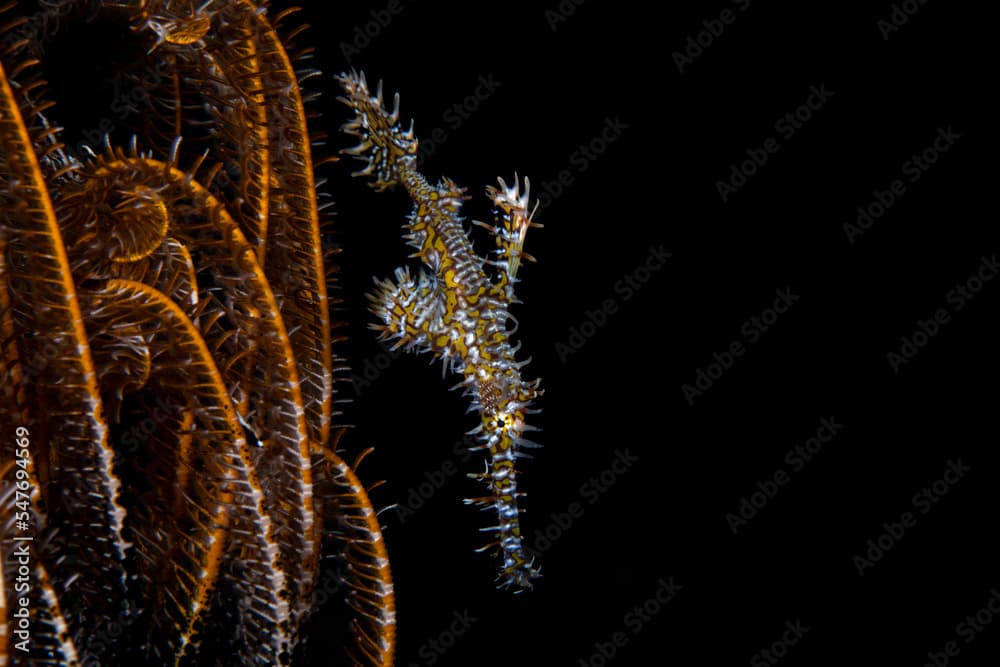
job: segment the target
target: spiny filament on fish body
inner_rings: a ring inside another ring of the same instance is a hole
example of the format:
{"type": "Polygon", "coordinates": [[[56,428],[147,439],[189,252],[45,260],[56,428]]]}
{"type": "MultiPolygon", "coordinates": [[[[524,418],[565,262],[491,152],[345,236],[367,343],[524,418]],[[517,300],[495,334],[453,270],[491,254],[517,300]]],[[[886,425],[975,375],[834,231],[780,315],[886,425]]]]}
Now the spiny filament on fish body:
{"type": "Polygon", "coordinates": [[[407,268],[396,269],[395,280],[377,280],[371,308],[379,322],[371,327],[407,351],[430,353],[463,378],[459,384],[480,416],[480,424],[469,434],[477,434],[489,456],[484,473],[469,475],[486,483],[489,494],[465,501],[498,514],[497,524],[482,530],[496,532],[498,538],[480,550],[493,550],[501,556],[500,587],[528,588],[539,573],[523,544],[519,523],[516,459],[525,456],[522,449],[535,446],[521,435],[534,429],[524,422],[534,400],[540,395],[539,380],[524,382],[519,371],[526,361],[517,361],[507,326],[510,304],[518,302],[513,291],[521,258],[532,260],[522,249],[527,228],[535,226],[529,206],[529,181],[525,179],[523,193],[516,178],[512,187],[499,178],[499,187],[485,189],[495,208],[495,224],[474,223],[491,231],[496,241],[495,260],[485,260],[475,253],[459,213],[466,191],[447,178],[432,186],[417,169],[417,143],[412,126],[404,131],[399,123],[399,96],[395,96],[392,113],[384,107],[381,84],[372,96],[363,74],[350,73],[337,78],[347,94],[342,99],[356,114],[342,129],[360,140],[358,145],[345,151],[367,163],[355,176],[372,176],[371,186],[379,191],[402,185],[415,204],[408,219],[406,239],[424,265],[414,276],[407,268]],[[487,264],[497,268],[492,280],[486,273],[487,264]]]}

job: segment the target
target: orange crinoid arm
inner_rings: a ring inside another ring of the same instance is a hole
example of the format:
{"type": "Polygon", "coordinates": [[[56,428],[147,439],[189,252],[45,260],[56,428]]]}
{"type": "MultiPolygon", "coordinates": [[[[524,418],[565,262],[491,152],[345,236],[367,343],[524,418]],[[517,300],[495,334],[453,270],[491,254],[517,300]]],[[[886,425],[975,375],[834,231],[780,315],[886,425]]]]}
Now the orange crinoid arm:
{"type": "MultiPolygon", "coordinates": [[[[51,519],[74,526],[75,562],[53,561],[49,572],[62,585],[64,605],[89,605],[93,611],[82,636],[97,631],[103,617],[119,613],[125,587],[123,514],[118,502],[119,482],[112,469],[113,454],[101,405],[100,394],[76,290],[51,199],[36,151],[37,131],[33,126],[42,112],[27,94],[16,95],[0,64],[0,195],[4,199],[0,217],[0,247],[4,252],[0,288],[8,307],[0,314],[8,331],[47,331],[47,337],[29,336],[4,340],[7,376],[16,395],[3,397],[7,407],[0,412],[30,420],[44,405],[60,406],[58,419],[51,419],[44,431],[35,430],[35,464],[40,484],[39,503],[46,507],[51,519]]],[[[16,427],[30,427],[25,421],[4,419],[1,425],[5,462],[14,458],[10,455],[16,427]]],[[[68,535],[55,539],[62,549],[69,543],[68,535]]]]}
{"type": "MultiPolygon", "coordinates": [[[[12,4],[0,7],[0,291],[0,612],[0,661],[61,666],[136,664],[292,665],[302,654],[302,628],[317,604],[316,586],[324,547],[332,547],[344,570],[346,604],[353,615],[352,664],[392,665],[395,648],[395,601],[388,556],[375,510],[354,470],[333,449],[334,377],[341,368],[331,349],[333,340],[316,183],[301,80],[308,76],[274,26],[283,17],[250,0],[95,2],[92,9],[142,43],[153,78],[130,81],[145,91],[140,110],[124,122],[138,133],[126,149],[109,139],[76,157],[60,143],[59,113],[73,112],[48,102],[36,62],[46,58],[48,20],[19,40],[12,4]],[[17,647],[20,598],[32,608],[29,655],[17,647]],[[21,573],[17,548],[31,551],[27,574],[21,573]],[[13,596],[16,578],[27,578],[31,593],[13,596]]],[[[83,22],[87,11],[58,12],[64,23],[83,22]]]]}

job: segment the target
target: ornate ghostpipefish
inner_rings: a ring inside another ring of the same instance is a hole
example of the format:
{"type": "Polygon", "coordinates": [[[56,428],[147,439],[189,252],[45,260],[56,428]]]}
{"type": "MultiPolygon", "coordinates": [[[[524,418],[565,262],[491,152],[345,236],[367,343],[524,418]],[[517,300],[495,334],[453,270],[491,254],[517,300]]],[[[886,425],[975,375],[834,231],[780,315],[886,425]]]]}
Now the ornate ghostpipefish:
{"type": "Polygon", "coordinates": [[[414,278],[406,267],[395,271],[395,280],[377,281],[371,309],[380,322],[372,326],[382,337],[411,352],[428,352],[462,377],[459,385],[471,399],[470,411],[478,411],[481,423],[469,433],[477,435],[489,456],[485,473],[469,475],[486,482],[490,494],[465,501],[498,513],[498,524],[482,530],[497,532],[497,539],[479,550],[493,550],[501,557],[500,587],[528,588],[540,572],[526,553],[519,526],[515,458],[524,457],[523,448],[537,446],[521,437],[523,432],[536,430],[524,422],[534,400],[540,395],[539,380],[524,382],[519,371],[528,361],[517,361],[507,326],[509,305],[518,302],[513,291],[521,259],[533,259],[521,250],[528,227],[538,226],[529,210],[529,183],[526,178],[523,194],[516,177],[512,188],[499,178],[499,188],[487,187],[486,191],[495,208],[495,224],[474,223],[491,231],[496,240],[496,260],[486,260],[476,255],[459,213],[465,190],[446,177],[434,186],[417,170],[417,145],[412,124],[405,132],[399,123],[399,98],[396,94],[392,113],[384,107],[381,84],[375,95],[370,94],[364,74],[350,73],[337,77],[347,96],[341,98],[356,114],[342,129],[360,139],[360,144],[344,152],[368,163],[355,176],[372,176],[371,186],[379,191],[402,185],[414,203],[405,238],[424,265],[414,278]],[[493,281],[486,273],[485,265],[497,268],[493,281]]]}

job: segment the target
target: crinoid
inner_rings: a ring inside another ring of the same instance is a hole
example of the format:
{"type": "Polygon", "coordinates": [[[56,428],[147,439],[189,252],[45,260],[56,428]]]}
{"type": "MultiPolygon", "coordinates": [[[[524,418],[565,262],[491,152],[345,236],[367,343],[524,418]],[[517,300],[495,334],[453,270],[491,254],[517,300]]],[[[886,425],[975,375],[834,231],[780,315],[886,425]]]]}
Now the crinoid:
{"type": "Polygon", "coordinates": [[[350,73],[338,77],[354,116],[344,127],[344,131],[359,138],[361,143],[345,152],[365,160],[366,167],[354,175],[370,176],[376,191],[401,185],[415,204],[407,223],[406,239],[426,268],[413,277],[406,268],[396,270],[395,281],[377,281],[372,309],[379,322],[372,327],[383,337],[411,351],[430,353],[463,378],[460,385],[471,399],[471,408],[480,414],[480,424],[469,433],[478,435],[489,456],[485,473],[470,475],[485,482],[490,494],[465,501],[497,514],[497,524],[487,530],[497,532],[497,539],[482,549],[495,551],[500,557],[499,585],[519,591],[531,587],[531,580],[539,574],[521,541],[515,461],[531,443],[521,435],[534,429],[524,422],[534,400],[540,395],[539,380],[523,381],[519,370],[528,362],[516,360],[507,325],[521,258],[531,259],[522,249],[528,227],[533,226],[527,178],[522,194],[516,177],[511,188],[500,178],[500,188],[487,187],[487,194],[495,208],[496,224],[475,223],[491,231],[496,241],[496,259],[488,261],[475,254],[459,213],[465,191],[447,178],[432,186],[417,169],[417,145],[412,126],[405,131],[399,122],[399,99],[397,94],[392,113],[385,109],[381,86],[373,96],[363,74],[350,73]],[[493,281],[486,273],[485,265],[497,268],[493,281]]]}
{"type": "Polygon", "coordinates": [[[391,665],[394,651],[395,605],[386,549],[366,489],[336,451],[335,381],[346,369],[334,353],[326,263],[301,81],[315,72],[293,68],[308,52],[295,53],[276,27],[288,12],[269,17],[263,4],[242,0],[43,3],[39,14],[19,13],[13,3],[0,14],[0,319],[0,594],[0,664],[33,665],[204,664],[291,665],[316,596],[342,589],[353,619],[353,664],[391,665]],[[58,119],[68,111],[49,100],[41,75],[53,26],[96,17],[129,27],[155,77],[132,76],[135,137],[130,146],[86,146],[79,157],[61,143],[58,119]],[[322,553],[339,556],[340,578],[333,586],[319,578],[322,553]]]}

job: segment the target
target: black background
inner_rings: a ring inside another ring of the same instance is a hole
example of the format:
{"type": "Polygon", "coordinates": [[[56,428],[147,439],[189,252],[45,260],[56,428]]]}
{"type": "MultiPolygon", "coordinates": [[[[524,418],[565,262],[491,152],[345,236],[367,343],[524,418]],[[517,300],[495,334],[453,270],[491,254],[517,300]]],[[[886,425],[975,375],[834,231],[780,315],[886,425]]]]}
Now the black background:
{"type": "MultiPolygon", "coordinates": [[[[326,155],[352,143],[336,130],[348,118],[332,75],[355,66],[402,96],[402,112],[423,140],[438,126],[449,135],[422,164],[430,180],[444,175],[469,188],[468,218],[490,219],[484,185],[526,174],[538,194],[566,168],[575,180],[539,214],[525,248],[540,260],[521,269],[518,340],[529,377],[543,377],[538,453],[520,467],[529,546],[577,501],[584,510],[541,554],[544,576],[534,591],[517,596],[494,589],[495,563],[473,552],[491,518],[461,504],[480,490],[464,473],[481,471],[482,462],[452,449],[476,420],[429,359],[401,355],[367,380],[362,373],[389,359],[367,328],[366,290],[408,260],[400,229],[411,204],[401,192],[375,193],[351,176],[349,159],[320,168],[336,204],[335,241],[342,247],[340,292],[348,342],[340,347],[360,380],[342,386],[347,451],[377,448],[359,469],[364,481],[388,480],[372,497],[379,506],[404,505],[430,474],[452,464],[457,468],[412,515],[389,509],[382,514],[397,587],[400,665],[769,664],[756,654],[781,638],[787,621],[810,628],[779,664],[923,664],[949,641],[957,641],[959,665],[990,665],[1000,652],[1000,628],[988,627],[967,645],[955,625],[984,606],[1000,579],[995,533],[998,487],[988,451],[996,446],[997,280],[957,312],[946,295],[998,251],[993,208],[985,205],[996,158],[973,114],[987,109],[992,79],[980,73],[980,10],[931,0],[884,40],[878,24],[894,11],[890,3],[768,3],[684,2],[657,11],[630,2],[564,1],[574,11],[556,22],[557,3],[407,2],[386,26],[370,27],[386,2],[306,3],[296,19],[313,25],[296,42],[316,46],[316,129],[330,132],[326,155]],[[785,453],[814,436],[824,416],[845,427],[734,535],[725,517],[786,464],[785,453]],[[800,298],[691,405],[681,390],[733,342],[747,340],[740,328],[771,305],[779,288],[800,298]],[[865,233],[850,243],[843,226],[897,177],[907,190],[865,233]],[[886,357],[939,308],[948,308],[951,320],[907,363],[894,371],[886,357]],[[725,203],[716,185],[770,136],[781,146],[725,203]],[[928,513],[915,510],[911,499],[959,459],[972,469],[928,513]],[[861,576],[854,559],[907,510],[917,522],[861,576]],[[932,144],[942,127],[961,136],[916,183],[902,175],[903,163],[932,144]],[[791,138],[780,137],[774,123],[807,101],[812,85],[834,93],[791,138]],[[626,615],[672,578],[683,589],[636,633],[626,615]],[[680,72],[673,58],[725,8],[736,17],[680,72]],[[673,256],[628,299],[615,287],[661,246],[673,256]],[[609,469],[619,450],[639,459],[593,502],[581,486],[609,469]],[[628,125],[583,171],[573,153],[599,135],[610,117],[628,125]],[[501,83],[456,129],[444,114],[474,92],[481,76],[501,83]],[[607,298],[618,306],[572,355],[558,352],[607,298]],[[628,641],[606,662],[598,651],[620,630],[628,641]],[[466,631],[445,636],[457,613],[476,619],[466,631]],[[374,35],[367,44],[353,41],[367,27],[374,35]]],[[[322,608],[310,627],[306,664],[329,664],[339,657],[345,622],[336,601],[322,608]]],[[[474,229],[475,247],[484,253],[493,243],[474,229]]]]}
{"type": "MultiPolygon", "coordinates": [[[[489,219],[482,186],[517,171],[539,186],[569,168],[576,180],[540,214],[525,247],[540,260],[522,270],[519,341],[546,389],[537,423],[544,449],[522,466],[528,545],[575,501],[585,510],[543,554],[544,577],[535,591],[517,597],[493,590],[491,563],[471,552],[486,521],[458,500],[477,493],[476,484],[456,473],[412,515],[383,514],[397,582],[401,665],[430,664],[456,610],[478,619],[437,664],[603,664],[597,645],[623,630],[629,641],[612,660],[618,664],[746,664],[781,637],[788,620],[810,628],[782,664],[921,664],[954,639],[961,651],[954,664],[987,664],[1000,653],[996,627],[966,645],[955,625],[984,606],[1000,580],[992,517],[997,507],[996,474],[983,453],[995,442],[996,283],[956,313],[945,295],[998,249],[991,216],[979,208],[989,183],[977,165],[985,144],[971,112],[986,101],[977,75],[976,17],[942,3],[925,5],[886,41],[876,22],[889,17],[892,5],[872,2],[859,11],[825,3],[751,3],[699,56],[680,73],[672,58],[726,3],[682,3],[658,15],[626,3],[586,2],[552,31],[543,4],[513,2],[480,10],[447,3],[413,3],[347,64],[341,49],[384,3],[360,3],[331,15],[306,7],[324,70],[359,67],[401,93],[403,117],[414,117],[420,138],[441,125],[450,137],[422,165],[430,178],[446,175],[471,189],[468,216],[489,219]],[[734,536],[725,517],[785,464],[784,454],[816,434],[821,417],[835,417],[845,428],[734,536]],[[778,288],[790,288],[800,299],[691,406],[680,389],[741,334],[742,324],[771,305],[778,288]],[[906,193],[852,245],[842,227],[895,178],[906,180],[906,193]],[[724,203],[715,184],[771,135],[782,147],[724,203]],[[942,306],[952,318],[909,363],[894,372],[886,357],[942,306]],[[926,516],[915,509],[911,497],[943,476],[949,460],[959,458],[972,469],[926,516]],[[902,175],[903,164],[949,126],[962,137],[914,184],[902,175]],[[862,577],[853,561],[906,510],[917,523],[862,577]],[[445,110],[474,92],[478,75],[491,74],[503,84],[457,131],[447,126],[445,110]],[[834,94],[789,140],[777,135],[774,124],[822,85],[834,94]],[[620,118],[629,128],[580,174],[571,154],[599,134],[607,117],[620,118]],[[661,578],[684,587],[637,635],[625,615],[654,595],[661,578]],[[614,288],[661,244],[673,256],[630,300],[614,288]],[[640,459],[591,505],[580,486],[609,468],[618,449],[640,459]],[[561,359],[557,349],[609,297],[619,306],[578,351],[561,359]]],[[[451,446],[475,421],[428,360],[403,356],[393,361],[350,407],[352,445],[378,447],[362,474],[390,481],[375,497],[382,502],[407,504],[409,492],[451,459],[465,473],[482,465],[453,456],[451,446]]],[[[352,321],[351,357],[359,371],[381,351],[365,331],[362,294],[372,274],[382,277],[407,260],[397,229],[411,205],[401,193],[378,194],[337,174],[335,190],[345,265],[344,294],[352,321]]],[[[339,124],[346,113],[332,105],[322,121],[339,124]]]]}

